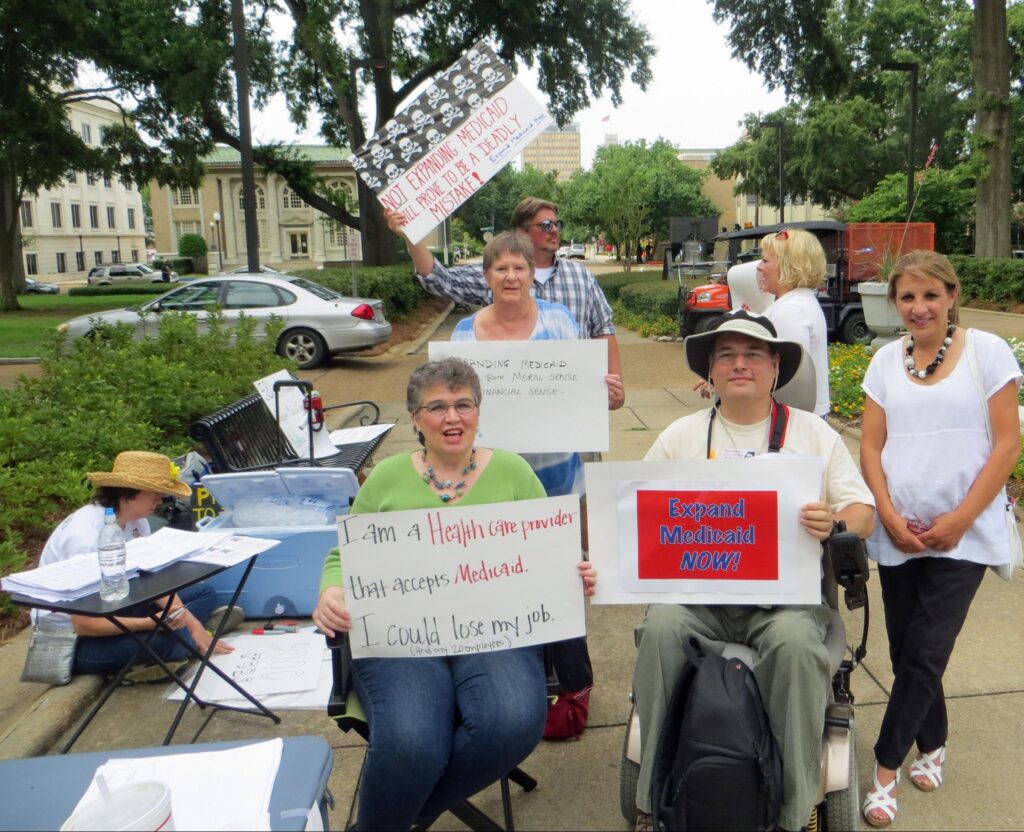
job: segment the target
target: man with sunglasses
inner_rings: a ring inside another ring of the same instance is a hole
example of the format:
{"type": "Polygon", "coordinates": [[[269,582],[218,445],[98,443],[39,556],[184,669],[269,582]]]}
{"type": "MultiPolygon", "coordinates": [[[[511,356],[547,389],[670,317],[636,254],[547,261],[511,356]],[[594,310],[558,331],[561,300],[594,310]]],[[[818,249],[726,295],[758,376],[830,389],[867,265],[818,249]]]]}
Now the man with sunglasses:
{"type": "MultiPolygon", "coordinates": [[[[534,247],[535,271],[533,290],[535,298],[564,304],[579,324],[581,336],[585,338],[599,338],[608,341],[608,373],[621,376],[621,363],[610,307],[600,286],[589,269],[577,262],[557,257],[563,224],[558,218],[556,204],[534,197],[527,197],[516,206],[510,219],[510,229],[529,237],[534,247]]],[[[402,238],[413,261],[417,277],[428,292],[464,304],[486,307],[491,301],[491,293],[480,263],[449,268],[440,263],[422,243],[411,243],[404,231],[404,219],[400,213],[386,210],[385,215],[392,231],[402,238]]],[[[625,399],[624,388],[614,389],[609,387],[609,409],[621,408],[625,399]]]]}

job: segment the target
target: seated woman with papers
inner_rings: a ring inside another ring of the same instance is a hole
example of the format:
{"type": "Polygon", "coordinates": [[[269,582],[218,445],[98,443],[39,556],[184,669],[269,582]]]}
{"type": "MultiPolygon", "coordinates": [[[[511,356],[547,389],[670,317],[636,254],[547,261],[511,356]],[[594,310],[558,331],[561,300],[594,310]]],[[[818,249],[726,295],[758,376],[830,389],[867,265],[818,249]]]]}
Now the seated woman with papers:
{"type": "MultiPolygon", "coordinates": [[[[164,494],[187,498],[191,493],[190,487],[176,479],[173,462],[162,454],[139,451],[126,451],[118,455],[110,472],[91,472],[86,476],[95,487],[92,501],[66,518],[50,536],[40,556],[40,566],[61,562],[83,553],[95,553],[106,508],[112,508],[126,542],[151,534],[147,518],[158,508],[164,494]]],[[[50,628],[72,629],[77,635],[72,670],[73,674],[116,673],[136,654],[138,644],[107,619],[34,611],[34,623],[50,628]]],[[[202,653],[207,649],[212,638],[208,629],[219,622],[214,618],[224,609],[215,611],[216,595],[209,587],[200,584],[184,589],[172,598],[167,624],[178,631],[202,653]]],[[[186,649],[165,633],[158,633],[149,644],[174,670],[184,665],[187,659],[186,649]]],[[[163,670],[156,662],[134,666],[125,677],[125,682],[158,681],[167,678],[163,670]]],[[[152,630],[156,626],[143,609],[129,609],[119,621],[135,632],[152,630]]],[[[224,631],[241,622],[245,614],[236,606],[224,631]]],[[[218,642],[215,653],[231,652],[231,646],[218,642]]],[[[162,599],[153,606],[163,610],[169,599],[162,599]]]]}
{"type": "MultiPolygon", "coordinates": [[[[352,667],[353,685],[369,723],[369,749],[363,776],[356,827],[361,830],[427,828],[441,813],[501,778],[528,756],[541,739],[546,717],[545,675],[541,646],[448,656],[354,659],[352,667]]],[[[389,457],[374,468],[352,506],[352,514],[490,504],[546,497],[541,483],[525,461],[511,452],[475,446],[482,390],[478,376],[469,363],[452,357],[424,364],[413,373],[407,389],[407,407],[421,448],[389,457]]],[[[345,604],[339,550],[333,548],[324,565],[319,601],[312,620],[328,635],[351,630],[353,622],[345,604]]],[[[577,565],[585,594],[593,595],[597,573],[583,560],[577,565]]]]}

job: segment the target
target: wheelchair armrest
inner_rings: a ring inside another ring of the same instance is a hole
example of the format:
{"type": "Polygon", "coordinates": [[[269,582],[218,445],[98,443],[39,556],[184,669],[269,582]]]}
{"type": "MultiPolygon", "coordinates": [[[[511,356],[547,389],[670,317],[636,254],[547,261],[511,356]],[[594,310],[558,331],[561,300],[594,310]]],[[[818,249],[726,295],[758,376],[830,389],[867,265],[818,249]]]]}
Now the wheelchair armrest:
{"type": "Polygon", "coordinates": [[[841,520],[823,544],[831,564],[836,583],[844,588],[844,599],[848,609],[853,610],[864,606],[866,598],[866,584],[869,576],[866,548],[863,540],[853,532],[847,532],[844,524],[841,520]]]}
{"type": "Polygon", "coordinates": [[[334,718],[345,717],[347,710],[347,700],[351,684],[351,664],[352,660],[351,649],[347,633],[339,632],[333,637],[325,636],[331,655],[331,660],[333,679],[333,684],[327,707],[328,716],[334,718]]]}

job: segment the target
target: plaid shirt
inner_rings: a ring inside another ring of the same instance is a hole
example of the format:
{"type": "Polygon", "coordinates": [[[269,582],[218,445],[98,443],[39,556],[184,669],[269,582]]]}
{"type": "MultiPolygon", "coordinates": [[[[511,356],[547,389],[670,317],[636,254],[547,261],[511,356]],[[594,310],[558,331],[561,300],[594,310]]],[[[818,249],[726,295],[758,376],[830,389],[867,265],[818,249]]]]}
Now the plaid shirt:
{"type": "MultiPolygon", "coordinates": [[[[591,272],[584,266],[573,261],[555,257],[553,274],[543,285],[535,281],[533,285],[533,297],[565,305],[579,324],[581,338],[615,335],[611,309],[600,286],[591,272]]],[[[492,303],[492,294],[483,275],[482,265],[476,264],[447,268],[435,258],[433,271],[427,276],[417,275],[418,280],[429,293],[465,304],[483,306],[492,303]]]]}

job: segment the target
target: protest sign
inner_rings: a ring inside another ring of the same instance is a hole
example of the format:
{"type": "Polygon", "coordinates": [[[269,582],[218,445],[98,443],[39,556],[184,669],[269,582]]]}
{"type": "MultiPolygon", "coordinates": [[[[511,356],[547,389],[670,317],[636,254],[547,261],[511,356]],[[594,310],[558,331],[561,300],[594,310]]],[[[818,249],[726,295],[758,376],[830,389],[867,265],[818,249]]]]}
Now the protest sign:
{"type": "MultiPolygon", "coordinates": [[[[253,382],[253,383],[271,414],[276,415],[280,429],[297,455],[301,457],[308,457],[310,452],[309,437],[309,422],[304,403],[305,397],[298,387],[292,386],[280,388],[276,396],[273,387],[274,383],[280,381],[295,381],[290,373],[284,369],[253,382]]],[[[335,454],[339,451],[330,440],[328,432],[325,428],[318,431],[313,429],[313,452],[317,459],[335,454]]]]}
{"type": "Polygon", "coordinates": [[[366,186],[375,192],[384,206],[404,214],[406,233],[414,243],[422,239],[515,157],[553,121],[542,106],[487,45],[480,41],[452,66],[434,78],[425,91],[365,143],[349,160],[366,186]]]}
{"type": "Polygon", "coordinates": [[[575,564],[580,560],[580,506],[577,496],[551,498],[465,507],[453,507],[343,516],[338,525],[346,607],[354,619],[350,639],[353,656],[450,656],[492,651],[556,641],[585,635],[582,587],[575,564]]]}
{"type": "Polygon", "coordinates": [[[819,458],[772,454],[745,460],[690,460],[586,464],[585,471],[588,500],[590,559],[604,577],[593,600],[597,603],[766,604],[811,604],[820,602],[820,542],[799,526],[800,505],[820,499],[822,463],[819,458]]]}
{"type": "Polygon", "coordinates": [[[607,347],[603,340],[537,341],[495,341],[429,342],[430,360],[448,356],[462,358],[472,365],[479,375],[483,394],[480,414],[481,426],[486,432],[480,436],[486,445],[520,453],[581,451],[603,451],[609,448],[608,396],[605,378],[607,371],[607,347]]]}

